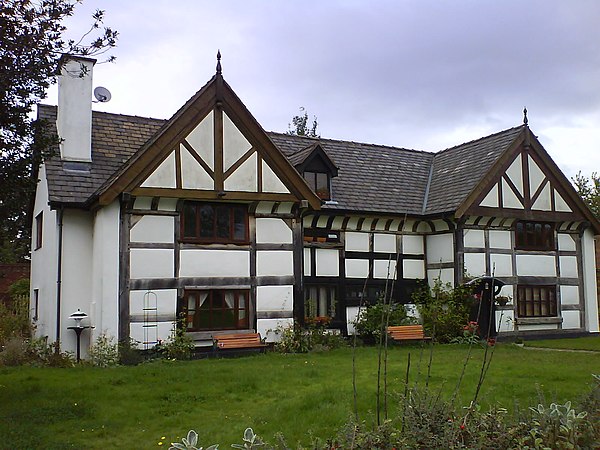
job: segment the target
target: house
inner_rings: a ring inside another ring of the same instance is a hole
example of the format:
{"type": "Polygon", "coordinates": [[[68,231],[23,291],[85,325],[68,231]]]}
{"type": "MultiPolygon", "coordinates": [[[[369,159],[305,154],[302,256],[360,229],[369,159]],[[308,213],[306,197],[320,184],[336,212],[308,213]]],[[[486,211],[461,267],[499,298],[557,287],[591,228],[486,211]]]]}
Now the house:
{"type": "Polygon", "coordinates": [[[460,283],[468,276],[492,275],[506,283],[502,293],[513,300],[501,309],[500,332],[511,334],[599,332],[593,235],[600,233],[600,226],[526,123],[434,154],[393,147],[265,132],[222,76],[219,60],[216,74],[167,121],[91,111],[93,59],[66,57],[59,80],[59,106],[39,106],[39,117],[55,123],[61,142],[59,154],[42,165],[35,203],[32,251],[32,315],[37,318],[37,332],[72,350],[76,341],[69,315],[79,309],[88,315],[91,328],[83,337],[85,345],[104,332],[121,339],[132,338],[147,347],[168,336],[179,317],[198,345],[208,344],[213,334],[222,330],[256,330],[274,340],[274,330],[306,315],[331,316],[331,326],[351,333],[365,285],[365,301],[375,301],[389,278],[395,278],[394,300],[406,303],[420,280],[460,283]],[[84,76],[76,75],[84,65],[84,76]]]}

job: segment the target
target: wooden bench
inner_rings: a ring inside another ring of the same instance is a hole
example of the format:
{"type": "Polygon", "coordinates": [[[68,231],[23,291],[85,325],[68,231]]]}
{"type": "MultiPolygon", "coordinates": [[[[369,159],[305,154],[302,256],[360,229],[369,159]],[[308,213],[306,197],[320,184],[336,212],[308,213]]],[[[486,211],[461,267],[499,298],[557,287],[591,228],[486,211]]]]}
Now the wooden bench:
{"type": "Polygon", "coordinates": [[[268,346],[261,337],[259,333],[237,333],[233,334],[227,334],[213,335],[213,346],[216,351],[231,350],[247,350],[257,349],[264,352],[268,346]]]}
{"type": "Polygon", "coordinates": [[[397,342],[402,341],[422,341],[431,340],[431,337],[427,337],[424,332],[423,325],[417,325],[389,326],[387,329],[388,334],[393,340],[397,342]]]}

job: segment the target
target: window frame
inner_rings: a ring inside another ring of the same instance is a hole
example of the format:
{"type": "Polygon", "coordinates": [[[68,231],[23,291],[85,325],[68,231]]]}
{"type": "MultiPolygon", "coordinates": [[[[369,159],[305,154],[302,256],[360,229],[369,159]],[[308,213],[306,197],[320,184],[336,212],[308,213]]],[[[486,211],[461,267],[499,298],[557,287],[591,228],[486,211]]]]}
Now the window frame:
{"type": "Polygon", "coordinates": [[[321,200],[331,200],[331,175],[327,172],[320,171],[304,170],[303,177],[309,186],[321,200]],[[320,175],[325,176],[326,180],[327,187],[327,191],[323,192],[319,187],[319,183],[318,176],[320,175]]]}
{"type": "Polygon", "coordinates": [[[217,330],[246,330],[250,328],[250,289],[185,289],[183,296],[182,312],[185,318],[185,328],[186,332],[201,332],[217,330]],[[210,312],[209,325],[205,327],[189,326],[199,320],[194,317],[199,308],[198,303],[202,294],[207,294],[208,296],[205,301],[210,301],[210,312]],[[231,327],[215,326],[214,311],[221,311],[222,316],[228,311],[234,311],[234,319],[237,322],[236,326],[231,327]],[[234,306],[230,308],[225,308],[213,307],[214,296],[220,294],[224,297],[227,293],[233,293],[234,297],[234,306]],[[193,314],[190,314],[189,303],[189,298],[192,294],[196,296],[193,314]],[[239,318],[239,311],[245,311],[245,316],[242,322],[239,318]],[[244,307],[240,308],[240,300],[242,297],[245,302],[244,307]]]}
{"type": "Polygon", "coordinates": [[[33,307],[33,313],[32,320],[37,322],[39,318],[39,290],[40,289],[37,288],[33,289],[33,298],[34,302],[33,307]]]}
{"type": "Polygon", "coordinates": [[[244,204],[206,202],[192,201],[185,201],[180,212],[180,241],[190,243],[219,243],[245,245],[249,244],[249,219],[248,206],[244,204]],[[219,211],[227,210],[229,217],[229,235],[226,237],[218,236],[218,225],[219,211]],[[203,230],[208,229],[203,227],[201,217],[201,209],[206,207],[212,208],[212,220],[211,235],[203,236],[203,230]],[[187,213],[190,207],[194,208],[194,213],[195,229],[194,236],[186,236],[187,213]],[[243,220],[244,234],[242,238],[235,238],[236,211],[243,213],[243,220]]]}
{"type": "Polygon", "coordinates": [[[517,221],[514,226],[515,238],[515,250],[522,250],[549,251],[556,251],[556,233],[555,224],[547,222],[535,221],[517,221]],[[537,229],[538,225],[540,229],[537,229]],[[528,229],[530,226],[532,229],[528,229]]]}
{"type": "Polygon", "coordinates": [[[559,317],[557,289],[556,285],[535,285],[517,284],[516,308],[517,318],[536,318],[559,317]],[[523,296],[528,297],[527,291],[531,291],[529,295],[530,299],[523,298],[523,296]],[[538,291],[537,300],[535,297],[536,291],[538,291]],[[546,293],[545,298],[542,298],[545,291],[546,293]],[[543,313],[544,308],[548,313],[543,313]]]}
{"type": "Polygon", "coordinates": [[[332,321],[340,320],[340,291],[337,284],[327,283],[315,283],[307,282],[304,287],[304,314],[306,318],[327,317],[332,321]],[[314,301],[315,303],[315,309],[314,314],[311,314],[309,303],[311,299],[311,289],[316,289],[317,297],[314,301]],[[321,314],[320,307],[322,304],[320,297],[323,288],[324,289],[327,297],[324,301],[326,306],[327,314],[321,314]],[[330,315],[333,310],[334,314],[330,315]]]}
{"type": "Polygon", "coordinates": [[[35,246],[34,250],[38,250],[38,249],[42,248],[43,240],[43,211],[41,211],[35,218],[35,246]]]}

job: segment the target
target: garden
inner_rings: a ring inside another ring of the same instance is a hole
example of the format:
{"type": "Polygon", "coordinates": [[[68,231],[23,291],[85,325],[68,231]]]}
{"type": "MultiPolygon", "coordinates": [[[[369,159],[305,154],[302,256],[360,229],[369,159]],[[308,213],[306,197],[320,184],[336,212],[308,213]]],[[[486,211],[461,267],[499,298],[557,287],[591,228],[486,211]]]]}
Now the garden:
{"type": "Polygon", "coordinates": [[[129,345],[118,345],[103,335],[95,344],[89,361],[74,365],[72,355],[56,352],[44,343],[17,335],[25,331],[17,309],[0,311],[0,431],[3,437],[0,448],[89,448],[206,448],[216,443],[222,448],[351,448],[362,449],[425,448],[598,448],[600,441],[600,377],[600,337],[525,342],[525,346],[476,339],[473,326],[457,315],[464,295],[457,291],[429,296],[422,311],[425,328],[432,333],[430,318],[435,318],[440,334],[435,343],[386,344],[381,325],[409,323],[413,320],[393,305],[377,304],[367,309],[357,325],[363,339],[344,338],[327,332],[325,322],[317,320],[283,331],[282,342],[269,352],[236,358],[210,358],[190,360],[191,346],[181,331],[151,355],[141,355],[129,345]]]}

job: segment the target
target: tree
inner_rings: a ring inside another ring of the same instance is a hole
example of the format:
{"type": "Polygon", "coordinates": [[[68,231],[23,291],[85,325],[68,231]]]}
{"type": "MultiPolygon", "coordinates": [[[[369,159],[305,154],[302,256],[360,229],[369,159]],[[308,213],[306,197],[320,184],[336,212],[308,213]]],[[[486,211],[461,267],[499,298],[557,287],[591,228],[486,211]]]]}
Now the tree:
{"type": "Polygon", "coordinates": [[[600,176],[597,172],[593,172],[590,177],[583,176],[580,170],[572,180],[576,190],[596,217],[600,220],[600,176]]]}
{"type": "MultiPolygon", "coordinates": [[[[63,54],[96,57],[103,54],[116,45],[118,33],[110,28],[100,28],[104,18],[104,11],[98,10],[93,14],[90,29],[78,40],[65,40],[66,28],[63,23],[66,18],[73,15],[76,6],[81,0],[1,0],[0,5],[0,262],[14,262],[26,259],[29,252],[29,244],[32,202],[37,182],[39,164],[50,155],[50,149],[55,148],[59,138],[46,133],[47,124],[32,119],[32,107],[45,98],[48,87],[56,82],[60,59],[63,54]]],[[[115,60],[111,55],[106,61],[115,60]]]]}
{"type": "Polygon", "coordinates": [[[288,125],[288,130],[287,134],[292,135],[312,137],[320,137],[317,133],[318,122],[316,116],[313,116],[313,120],[309,129],[308,118],[308,114],[304,107],[300,107],[300,115],[297,115],[292,118],[292,123],[288,125]]]}

